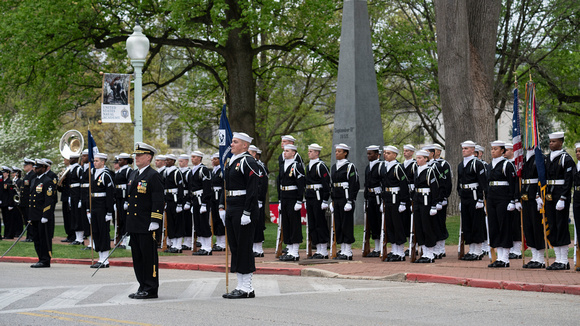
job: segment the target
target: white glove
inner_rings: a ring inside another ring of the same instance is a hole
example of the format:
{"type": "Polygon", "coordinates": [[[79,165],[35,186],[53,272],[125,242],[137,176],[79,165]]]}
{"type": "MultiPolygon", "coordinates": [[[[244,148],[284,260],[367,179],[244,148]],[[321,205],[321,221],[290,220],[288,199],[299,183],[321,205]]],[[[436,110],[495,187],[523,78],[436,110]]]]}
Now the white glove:
{"type": "Polygon", "coordinates": [[[180,213],[184,210],[183,209],[182,205],[177,205],[176,208],[176,213],[180,213]]]}
{"type": "Polygon", "coordinates": [[[398,210],[400,214],[401,213],[404,212],[406,209],[406,205],[404,203],[400,203],[398,210]]]}
{"type": "Polygon", "coordinates": [[[515,208],[519,211],[523,210],[522,209],[522,206],[520,202],[516,202],[515,204],[515,208]]]}
{"type": "Polygon", "coordinates": [[[382,202],[379,206],[379,210],[382,214],[384,210],[384,208],[382,202]]]}
{"type": "Polygon", "coordinates": [[[43,224],[48,222],[48,219],[43,217],[42,219],[41,217],[41,223],[43,223],[43,224]]]}
{"type": "Polygon", "coordinates": [[[258,207],[261,209],[263,206],[263,202],[262,201],[258,201],[258,207]]]}
{"type": "Polygon", "coordinates": [[[347,202],[344,207],[344,211],[348,211],[347,212],[352,210],[352,206],[351,203],[347,202]]]}
{"type": "Polygon", "coordinates": [[[322,201],[321,208],[323,210],[324,210],[328,209],[329,205],[327,203],[323,202],[322,201]]]}
{"type": "Polygon", "coordinates": [[[241,225],[246,225],[250,223],[251,221],[250,216],[243,214],[241,218],[241,225]]]}
{"type": "Polygon", "coordinates": [[[374,187],[373,190],[375,193],[380,193],[382,192],[382,188],[380,187],[374,187]]]}
{"type": "Polygon", "coordinates": [[[409,189],[412,191],[416,190],[415,189],[415,185],[413,184],[409,184],[409,189]]]}
{"type": "Polygon", "coordinates": [[[112,220],[112,213],[107,213],[105,217],[105,221],[108,222],[112,220]]]}
{"type": "Polygon", "coordinates": [[[541,197],[537,197],[536,200],[537,206],[537,210],[539,211],[541,210],[543,206],[543,202],[541,197]]]}
{"type": "Polygon", "coordinates": [[[329,206],[331,213],[335,212],[334,211],[333,203],[332,202],[329,206]]]}
{"type": "Polygon", "coordinates": [[[183,207],[183,211],[184,210],[186,211],[191,209],[191,205],[187,202],[186,203],[183,207]]]}
{"type": "Polygon", "coordinates": [[[159,229],[159,223],[155,222],[150,222],[150,224],[148,230],[149,231],[154,231],[158,229],[159,229]]]}
{"type": "Polygon", "coordinates": [[[507,207],[507,211],[511,211],[510,212],[515,210],[515,208],[516,208],[514,203],[510,202],[507,207]]]}
{"type": "Polygon", "coordinates": [[[87,211],[87,216],[89,224],[91,224],[91,213],[87,211]]]}
{"type": "Polygon", "coordinates": [[[557,202],[556,206],[556,210],[558,210],[559,211],[564,209],[565,207],[565,201],[561,199],[557,202]]]}
{"type": "Polygon", "coordinates": [[[71,199],[69,196],[68,200],[68,204],[70,208],[71,206],[71,199]]]}
{"type": "Polygon", "coordinates": [[[437,210],[436,207],[431,207],[430,211],[429,212],[430,216],[435,216],[437,214],[437,210]]]}
{"type": "Polygon", "coordinates": [[[459,204],[459,210],[461,213],[461,201],[459,204]]]}
{"type": "Polygon", "coordinates": [[[10,207],[9,205],[8,209],[9,211],[13,210],[13,207],[10,207]]]}
{"type": "Polygon", "coordinates": [[[447,199],[445,199],[442,201],[442,205],[444,206],[448,205],[448,203],[447,199]]]}
{"type": "Polygon", "coordinates": [[[219,216],[222,221],[222,222],[225,226],[225,220],[226,214],[225,210],[221,209],[219,211],[219,216]]]}
{"type": "Polygon", "coordinates": [[[129,203],[126,201],[125,200],[123,207],[124,210],[127,211],[129,207],[129,203]]]}
{"type": "MultiPolygon", "coordinates": [[[[77,204],[78,208],[80,208],[82,207],[82,203],[79,199],[78,206],[77,204]]],[[[1,204],[1,200],[0,202],[1,204]]]]}
{"type": "Polygon", "coordinates": [[[475,206],[476,209],[480,209],[484,207],[484,206],[483,202],[479,201],[478,201],[475,206]]]}
{"type": "Polygon", "coordinates": [[[302,207],[302,203],[300,202],[296,202],[294,206],[294,210],[296,211],[300,211],[302,207]]]}
{"type": "Polygon", "coordinates": [[[436,209],[439,210],[441,210],[443,207],[442,203],[437,203],[436,205],[436,209]]]}
{"type": "Polygon", "coordinates": [[[206,213],[207,211],[207,209],[206,204],[202,204],[204,205],[201,205],[200,210],[200,214],[206,213]]]}

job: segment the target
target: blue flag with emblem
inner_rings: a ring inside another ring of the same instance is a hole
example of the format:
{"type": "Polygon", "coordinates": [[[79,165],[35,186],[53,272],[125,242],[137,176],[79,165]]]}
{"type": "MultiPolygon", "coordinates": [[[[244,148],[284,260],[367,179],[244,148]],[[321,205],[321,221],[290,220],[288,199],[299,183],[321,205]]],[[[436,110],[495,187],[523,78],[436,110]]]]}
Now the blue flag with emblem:
{"type": "Polygon", "coordinates": [[[99,153],[99,151],[94,139],[89,129],[88,131],[88,155],[91,168],[94,168],[94,154],[99,153]]]}
{"type": "Polygon", "coordinates": [[[219,142],[220,167],[221,166],[223,172],[224,171],[224,167],[226,160],[232,156],[231,149],[231,144],[233,135],[230,126],[227,116],[226,111],[226,104],[224,104],[222,108],[222,112],[221,114],[218,132],[219,142]]]}

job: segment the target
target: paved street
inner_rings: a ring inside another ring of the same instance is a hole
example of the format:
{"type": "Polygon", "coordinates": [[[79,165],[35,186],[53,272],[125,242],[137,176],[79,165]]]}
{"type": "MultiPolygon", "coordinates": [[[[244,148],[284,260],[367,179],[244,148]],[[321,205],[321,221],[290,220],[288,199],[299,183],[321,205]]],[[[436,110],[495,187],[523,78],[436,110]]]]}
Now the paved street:
{"type": "MultiPolygon", "coordinates": [[[[333,279],[274,275],[255,275],[254,281],[257,298],[244,300],[227,300],[220,297],[225,290],[225,280],[223,273],[176,270],[161,270],[160,298],[155,300],[132,300],[126,296],[137,289],[132,270],[127,267],[114,267],[100,271],[91,279],[92,270],[85,265],[54,264],[50,269],[38,270],[29,268],[28,264],[0,263],[0,324],[5,325],[96,325],[193,325],[197,324],[216,325],[272,325],[376,325],[380,324],[399,325],[443,325],[454,324],[477,325],[502,318],[502,325],[529,324],[555,324],[554,315],[558,325],[578,325],[577,307],[580,303],[580,297],[574,295],[494,290],[433,284],[365,280],[333,279]]],[[[236,285],[235,275],[231,275],[230,290],[236,285]]]]}

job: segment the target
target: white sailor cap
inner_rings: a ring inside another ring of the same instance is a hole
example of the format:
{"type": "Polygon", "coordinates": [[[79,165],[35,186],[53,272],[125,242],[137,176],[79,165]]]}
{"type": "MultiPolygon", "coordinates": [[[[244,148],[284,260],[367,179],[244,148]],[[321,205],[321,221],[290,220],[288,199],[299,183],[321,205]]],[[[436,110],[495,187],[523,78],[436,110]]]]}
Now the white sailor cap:
{"type": "Polygon", "coordinates": [[[24,165],[31,164],[35,164],[35,160],[31,159],[25,157],[24,160],[24,165]]]}
{"type": "Polygon", "coordinates": [[[88,155],[89,154],[89,150],[88,149],[84,149],[81,154],[82,155],[88,155]]]}
{"type": "Polygon", "coordinates": [[[506,143],[504,141],[498,140],[494,140],[496,141],[490,142],[490,146],[492,146],[505,147],[506,143]]]}
{"type": "Polygon", "coordinates": [[[189,160],[189,156],[186,154],[180,154],[178,157],[178,159],[182,160],[181,159],[189,160]]]}
{"type": "Polygon", "coordinates": [[[261,150],[258,148],[257,152],[256,150],[257,154],[262,154],[262,150],[261,150]]]}
{"type": "Polygon", "coordinates": [[[284,150],[288,149],[291,150],[297,151],[297,147],[295,145],[291,144],[287,144],[285,145],[284,146],[284,150]]]}
{"type": "Polygon", "coordinates": [[[316,143],[312,143],[314,144],[310,144],[308,147],[309,150],[321,151],[323,147],[316,143]]]}
{"type": "Polygon", "coordinates": [[[166,160],[166,156],[164,155],[157,155],[155,158],[155,160],[160,160],[164,161],[166,160]]]}
{"type": "MultiPolygon", "coordinates": [[[[135,149],[133,154],[146,154],[155,155],[157,152],[157,150],[152,146],[142,142],[139,142],[135,143],[135,149]]],[[[160,158],[158,157],[155,159],[163,159],[164,161],[164,158],[160,158]]]]}
{"type": "Polygon", "coordinates": [[[442,151],[443,149],[443,147],[439,144],[435,143],[431,146],[433,146],[433,150],[434,149],[442,151]]]}
{"type": "Polygon", "coordinates": [[[165,156],[165,160],[172,160],[176,161],[177,159],[177,157],[173,154],[166,154],[165,156]]]}
{"type": "Polygon", "coordinates": [[[407,144],[403,146],[403,149],[406,150],[410,150],[414,152],[416,151],[416,148],[411,144],[407,144]]]}
{"type": "Polygon", "coordinates": [[[218,151],[217,153],[214,153],[211,157],[211,159],[218,158],[219,158],[220,155],[218,151]]]}
{"type": "Polygon", "coordinates": [[[69,155],[69,159],[79,158],[81,156],[77,153],[72,153],[69,155]]]}
{"type": "Polygon", "coordinates": [[[282,137],[281,135],[281,140],[285,140],[293,142],[297,141],[296,140],[293,136],[289,135],[283,135],[282,137]]]}
{"type": "Polygon", "coordinates": [[[53,161],[47,158],[42,158],[50,167],[53,163],[53,161]]]}
{"type": "Polygon", "coordinates": [[[393,152],[397,154],[399,154],[399,150],[395,146],[389,145],[383,147],[383,151],[388,151],[393,152]]]}
{"type": "Polygon", "coordinates": [[[12,169],[14,172],[19,171],[21,172],[23,170],[21,168],[14,166],[12,166],[12,169]]]}
{"type": "Polygon", "coordinates": [[[483,153],[485,150],[485,148],[484,147],[480,145],[476,145],[475,148],[476,151],[483,153]]]}
{"type": "Polygon", "coordinates": [[[348,151],[350,151],[351,147],[343,143],[341,143],[334,146],[336,147],[334,148],[338,149],[342,149],[348,151]]]}
{"type": "Polygon", "coordinates": [[[415,152],[415,156],[422,156],[429,157],[429,152],[425,150],[419,150],[415,152]]]}
{"type": "Polygon", "coordinates": [[[249,151],[253,151],[258,152],[259,150],[259,148],[254,145],[250,145],[248,149],[249,151]]]}
{"type": "Polygon", "coordinates": [[[12,169],[8,166],[3,166],[1,167],[2,171],[3,172],[12,172],[12,169]]]}
{"type": "Polygon", "coordinates": [[[236,138],[246,142],[251,143],[253,139],[253,138],[248,135],[248,134],[241,132],[234,132],[232,138],[236,138]]]}
{"type": "Polygon", "coordinates": [[[40,165],[48,166],[48,163],[43,159],[36,159],[35,161],[35,165],[36,167],[40,165]]]}
{"type": "Polygon", "coordinates": [[[580,148],[580,142],[575,144],[575,149],[576,149],[580,148]]]}
{"type": "Polygon", "coordinates": [[[470,140],[467,140],[461,143],[461,147],[475,147],[477,146],[476,143],[470,140]]]}
{"type": "Polygon", "coordinates": [[[115,158],[122,159],[129,159],[132,157],[127,153],[121,153],[115,158]]]}
{"type": "Polygon", "coordinates": [[[505,148],[508,149],[513,149],[513,144],[510,142],[505,142],[505,148]]]}
{"type": "Polygon", "coordinates": [[[555,132],[548,135],[550,140],[553,139],[560,139],[564,138],[564,132],[562,131],[558,131],[560,132],[555,132]]]}
{"type": "Polygon", "coordinates": [[[94,156],[96,158],[100,158],[106,160],[108,159],[108,155],[104,153],[95,153],[94,156]]]}
{"type": "Polygon", "coordinates": [[[421,149],[421,150],[428,151],[432,149],[435,149],[434,144],[430,144],[423,146],[421,149]]]}
{"type": "Polygon", "coordinates": [[[191,156],[195,156],[202,157],[202,159],[204,155],[205,154],[200,151],[194,151],[189,155],[191,156]]]}
{"type": "Polygon", "coordinates": [[[378,151],[380,150],[380,146],[376,145],[369,145],[371,146],[367,146],[366,149],[367,151],[371,150],[369,151],[378,151]]]}

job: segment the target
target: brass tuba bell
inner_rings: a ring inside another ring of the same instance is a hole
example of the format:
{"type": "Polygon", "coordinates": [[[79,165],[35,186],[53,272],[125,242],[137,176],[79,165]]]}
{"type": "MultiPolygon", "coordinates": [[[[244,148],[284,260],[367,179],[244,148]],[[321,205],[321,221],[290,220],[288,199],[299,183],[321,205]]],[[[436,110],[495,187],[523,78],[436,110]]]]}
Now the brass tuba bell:
{"type": "Polygon", "coordinates": [[[60,152],[62,156],[66,159],[70,159],[70,155],[74,153],[81,155],[84,145],[84,139],[82,135],[79,131],[75,130],[69,130],[61,137],[59,147],[60,152]]]}

